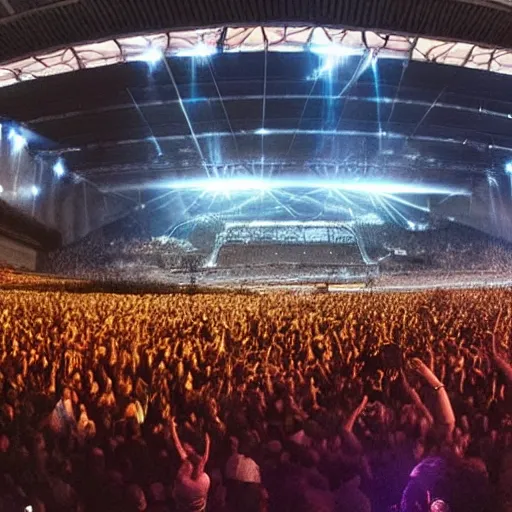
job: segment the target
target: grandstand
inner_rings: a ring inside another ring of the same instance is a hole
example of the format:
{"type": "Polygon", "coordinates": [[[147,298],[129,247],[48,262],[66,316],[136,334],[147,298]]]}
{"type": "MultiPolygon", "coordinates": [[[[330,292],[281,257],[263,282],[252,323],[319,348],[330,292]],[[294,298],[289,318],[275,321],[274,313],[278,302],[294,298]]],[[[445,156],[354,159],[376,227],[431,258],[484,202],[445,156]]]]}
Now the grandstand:
{"type": "Polygon", "coordinates": [[[274,267],[294,267],[298,277],[317,274],[320,267],[330,275],[345,279],[365,277],[378,271],[378,265],[368,255],[363,240],[359,235],[353,222],[313,221],[256,221],[247,222],[234,222],[226,224],[224,230],[217,235],[214,249],[206,266],[221,268],[237,268],[249,267],[253,268],[274,267]]]}

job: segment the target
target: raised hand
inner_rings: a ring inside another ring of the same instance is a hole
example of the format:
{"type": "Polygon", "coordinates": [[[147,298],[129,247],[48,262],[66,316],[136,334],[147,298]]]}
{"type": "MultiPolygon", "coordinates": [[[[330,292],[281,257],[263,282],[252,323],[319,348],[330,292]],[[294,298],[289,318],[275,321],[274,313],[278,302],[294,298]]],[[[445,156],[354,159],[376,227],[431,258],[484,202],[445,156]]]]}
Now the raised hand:
{"type": "Polygon", "coordinates": [[[410,360],[410,364],[411,368],[415,370],[417,373],[425,378],[433,374],[429,367],[420,359],[416,357],[410,360]]]}

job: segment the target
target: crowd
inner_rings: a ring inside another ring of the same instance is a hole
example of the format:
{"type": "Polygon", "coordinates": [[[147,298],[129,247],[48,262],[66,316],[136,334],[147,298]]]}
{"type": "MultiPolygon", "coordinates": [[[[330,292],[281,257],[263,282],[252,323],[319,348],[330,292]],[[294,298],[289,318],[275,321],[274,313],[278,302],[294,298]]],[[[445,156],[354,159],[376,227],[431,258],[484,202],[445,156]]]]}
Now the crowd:
{"type": "Polygon", "coordinates": [[[452,223],[448,223],[423,231],[410,231],[394,225],[373,226],[365,232],[371,233],[367,242],[370,246],[370,254],[377,258],[390,253],[394,255],[386,264],[389,271],[399,271],[424,268],[429,271],[433,269],[442,269],[446,271],[461,271],[512,272],[512,244],[490,236],[472,228],[452,223]]]}
{"type": "Polygon", "coordinates": [[[410,512],[496,512],[512,510],[512,418],[509,404],[512,376],[509,335],[512,324],[511,291],[504,290],[446,292],[328,295],[294,295],[290,294],[170,296],[4,292],[0,295],[0,510],[68,511],[229,512],[257,511],[296,512],[385,512],[391,510],[410,512]]]}
{"type": "Polygon", "coordinates": [[[136,237],[127,239],[121,238],[108,239],[100,230],[89,235],[76,243],[64,247],[45,256],[41,261],[40,270],[46,272],[63,276],[97,280],[117,278],[126,279],[134,268],[142,270],[151,267],[167,270],[183,268],[185,260],[189,254],[194,252],[194,248],[185,241],[165,237],[153,238],[149,237],[141,238],[136,237]]]}
{"type": "MultiPolygon", "coordinates": [[[[447,223],[425,231],[411,231],[395,225],[368,225],[361,228],[361,239],[371,259],[381,261],[381,272],[386,275],[395,275],[413,271],[418,273],[439,270],[446,272],[489,272],[503,275],[512,273],[512,245],[473,229],[452,223],[447,223]]],[[[213,246],[196,251],[198,241],[165,237],[152,238],[148,232],[131,227],[117,232],[112,228],[103,228],[90,234],[82,240],[51,253],[40,261],[39,270],[57,275],[97,280],[128,279],[145,274],[149,268],[153,274],[152,280],[164,279],[172,272],[187,271],[187,258],[194,253],[202,263],[209,261],[213,246]]],[[[363,260],[358,245],[315,244],[307,245],[276,243],[270,244],[233,244],[222,247],[218,256],[218,266],[224,268],[263,266],[279,264],[322,266],[363,264],[363,260]]],[[[209,226],[208,239],[216,239],[214,229],[223,227],[209,226]]]]}

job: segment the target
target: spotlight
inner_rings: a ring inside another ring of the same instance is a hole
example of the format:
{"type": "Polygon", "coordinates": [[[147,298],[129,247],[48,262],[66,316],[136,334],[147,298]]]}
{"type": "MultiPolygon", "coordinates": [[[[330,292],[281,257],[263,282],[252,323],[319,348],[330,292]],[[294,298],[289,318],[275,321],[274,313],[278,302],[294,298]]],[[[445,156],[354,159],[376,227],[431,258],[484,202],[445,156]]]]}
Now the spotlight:
{"type": "Polygon", "coordinates": [[[348,47],[333,43],[332,44],[322,45],[311,45],[310,50],[313,53],[319,55],[339,57],[345,57],[353,55],[361,52],[358,50],[348,47]]]}
{"type": "Polygon", "coordinates": [[[328,44],[311,44],[310,49],[311,52],[320,56],[321,58],[321,66],[313,72],[313,74],[308,78],[315,80],[320,78],[325,75],[330,75],[333,70],[341,63],[342,63],[346,57],[361,53],[361,51],[348,47],[333,43],[328,44]]]}
{"type": "Polygon", "coordinates": [[[18,153],[22,150],[27,146],[27,140],[13,128],[12,128],[9,133],[9,139],[11,142],[12,146],[11,148],[13,153],[18,153]]]}
{"type": "Polygon", "coordinates": [[[271,131],[265,128],[261,128],[257,130],[256,129],[254,133],[257,135],[263,135],[261,136],[269,135],[271,131]]]}
{"type": "Polygon", "coordinates": [[[207,58],[215,54],[216,54],[216,48],[212,46],[209,46],[202,42],[193,47],[188,49],[179,50],[176,54],[179,57],[190,57],[207,58]]]}
{"type": "Polygon", "coordinates": [[[65,174],[65,167],[63,162],[62,159],[59,158],[55,164],[54,163],[53,170],[55,175],[60,178],[61,177],[65,174]]]}
{"type": "Polygon", "coordinates": [[[505,172],[508,174],[512,174],[512,162],[508,162],[505,167],[505,172]]]}
{"type": "Polygon", "coordinates": [[[36,186],[34,184],[31,188],[31,193],[33,197],[37,197],[40,193],[40,189],[36,186]]]}
{"type": "Polygon", "coordinates": [[[0,185],[0,193],[1,195],[4,191],[4,189],[2,185],[0,185]]]}
{"type": "Polygon", "coordinates": [[[161,61],[164,56],[163,52],[159,48],[151,47],[141,55],[138,60],[145,62],[150,65],[154,65],[161,61]]]}

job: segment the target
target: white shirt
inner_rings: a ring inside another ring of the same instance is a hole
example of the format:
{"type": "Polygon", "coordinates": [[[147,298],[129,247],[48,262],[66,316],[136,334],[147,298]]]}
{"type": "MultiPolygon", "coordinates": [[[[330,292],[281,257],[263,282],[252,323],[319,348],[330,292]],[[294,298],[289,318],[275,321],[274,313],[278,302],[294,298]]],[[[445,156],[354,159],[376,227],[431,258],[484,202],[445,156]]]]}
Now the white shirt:
{"type": "Polygon", "coordinates": [[[241,454],[233,454],[228,460],[226,466],[226,478],[229,479],[247,483],[255,483],[260,484],[261,482],[260,469],[254,460],[241,454]]]}
{"type": "Polygon", "coordinates": [[[192,480],[189,476],[178,475],[174,485],[173,494],[176,506],[176,510],[179,512],[203,512],[206,508],[207,499],[210,486],[210,478],[205,472],[196,480],[192,480]]]}

